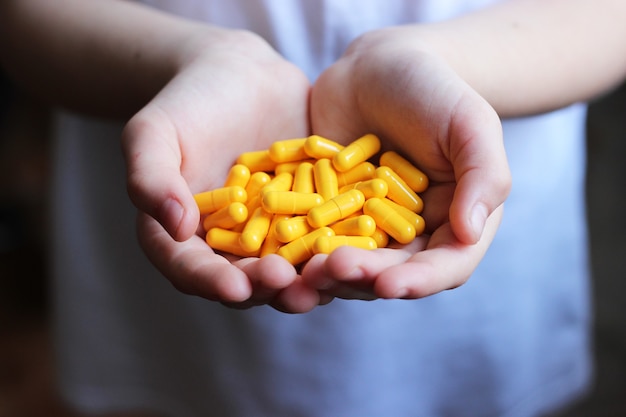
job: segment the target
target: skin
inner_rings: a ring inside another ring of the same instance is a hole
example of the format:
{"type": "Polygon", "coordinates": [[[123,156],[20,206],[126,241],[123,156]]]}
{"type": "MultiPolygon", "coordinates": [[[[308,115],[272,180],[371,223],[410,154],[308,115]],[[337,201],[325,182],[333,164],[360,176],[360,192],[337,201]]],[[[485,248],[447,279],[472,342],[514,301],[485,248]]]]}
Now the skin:
{"type": "Polygon", "coordinates": [[[624,49],[624,28],[619,23],[626,13],[625,5],[612,2],[601,12],[588,2],[562,2],[512,1],[452,20],[436,24],[389,28],[369,33],[355,40],[343,56],[320,77],[312,91],[312,129],[323,136],[348,138],[372,131],[387,139],[387,145],[408,155],[430,178],[432,187],[423,195],[428,236],[420,238],[410,246],[395,251],[383,250],[368,252],[352,248],[342,248],[329,255],[317,255],[302,272],[306,283],[336,297],[364,299],[387,298],[418,298],[463,285],[483,257],[494,236],[502,214],[502,203],[511,185],[502,140],[499,118],[525,116],[552,110],[593,97],[620,82],[626,72],[626,60],[622,54],[606,52],[624,49]],[[603,29],[607,49],[597,48],[598,38],[581,34],[578,28],[588,26],[603,29]]]}
{"type": "MultiPolygon", "coordinates": [[[[319,256],[305,267],[303,276],[306,283],[328,294],[343,298],[419,298],[459,286],[468,279],[493,239],[501,218],[502,204],[510,188],[510,178],[503,145],[500,121],[495,111],[439,58],[411,48],[411,44],[398,49],[390,48],[386,33],[382,41],[363,39],[366,45],[354,44],[344,57],[322,75],[312,90],[312,129],[330,137],[349,138],[364,132],[373,132],[387,139],[386,146],[405,154],[429,176],[430,187],[423,195],[425,209],[423,216],[428,226],[427,234],[410,245],[394,250],[377,250],[372,253],[352,248],[341,248],[328,256],[319,256]],[[342,112],[338,109],[350,109],[353,114],[342,112]],[[431,88],[443,84],[443,89],[431,88]]],[[[403,34],[393,30],[389,34],[403,39],[403,34]]]]}
{"type": "Polygon", "coordinates": [[[268,304],[284,312],[305,312],[334,298],[420,298],[464,284],[482,258],[496,232],[511,184],[499,119],[544,112],[599,95],[619,83],[626,73],[626,58],[619,52],[626,49],[626,4],[621,0],[586,1],[582,0],[513,0],[457,19],[430,25],[411,25],[374,31],[355,40],[343,56],[311,85],[300,70],[280,57],[267,43],[254,34],[223,29],[181,19],[127,2],[112,0],[6,0],[0,3],[0,58],[4,68],[22,84],[50,102],[86,113],[128,120],[121,142],[127,163],[129,196],[138,209],[138,238],[146,254],[177,289],[237,308],[268,304]],[[428,233],[406,247],[367,252],[345,247],[328,256],[315,256],[300,273],[279,256],[256,259],[227,259],[212,252],[197,231],[199,215],[191,194],[221,185],[232,160],[243,150],[263,149],[276,140],[304,136],[313,132],[347,143],[367,131],[383,137],[385,148],[403,152],[427,173],[433,184],[424,195],[428,233]]]}

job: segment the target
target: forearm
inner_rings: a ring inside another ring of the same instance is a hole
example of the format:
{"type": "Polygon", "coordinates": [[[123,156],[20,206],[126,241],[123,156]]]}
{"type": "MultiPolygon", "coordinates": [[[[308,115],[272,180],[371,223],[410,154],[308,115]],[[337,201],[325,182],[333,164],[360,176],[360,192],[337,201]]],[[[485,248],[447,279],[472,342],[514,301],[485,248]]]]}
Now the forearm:
{"type": "Polygon", "coordinates": [[[13,78],[42,99],[78,110],[98,115],[127,117],[141,107],[173,76],[184,57],[189,40],[205,27],[128,2],[115,0],[2,0],[0,4],[0,62],[13,78]]]}
{"type": "Polygon", "coordinates": [[[622,0],[605,0],[593,2],[586,0],[514,0],[453,20],[426,26],[421,29],[430,44],[459,74],[491,104],[502,117],[512,117],[548,111],[579,101],[588,100],[617,85],[626,75],[626,3],[622,0]]]}

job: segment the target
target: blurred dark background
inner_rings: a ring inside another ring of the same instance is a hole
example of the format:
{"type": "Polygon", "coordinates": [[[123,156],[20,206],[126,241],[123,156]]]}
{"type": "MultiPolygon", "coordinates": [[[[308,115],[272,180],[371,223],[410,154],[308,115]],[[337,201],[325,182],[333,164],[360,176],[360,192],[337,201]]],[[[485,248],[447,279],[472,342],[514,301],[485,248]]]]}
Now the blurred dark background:
{"type": "MultiPolygon", "coordinates": [[[[48,279],[46,264],[47,214],[46,199],[49,187],[49,113],[47,107],[10,85],[0,72],[0,417],[76,417],[59,402],[56,390],[48,312],[48,279]]],[[[615,92],[593,103],[589,114],[588,207],[591,237],[591,250],[594,278],[596,380],[589,397],[558,417],[626,417],[626,214],[626,162],[626,85],[615,92]]]]}

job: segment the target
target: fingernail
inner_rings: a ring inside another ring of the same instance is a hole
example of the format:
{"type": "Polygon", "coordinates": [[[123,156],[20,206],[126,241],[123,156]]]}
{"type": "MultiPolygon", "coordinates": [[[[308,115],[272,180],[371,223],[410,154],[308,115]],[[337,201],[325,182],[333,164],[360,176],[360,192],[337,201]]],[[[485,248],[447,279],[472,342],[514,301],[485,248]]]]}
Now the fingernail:
{"type": "Polygon", "coordinates": [[[345,281],[355,281],[363,279],[365,275],[362,268],[360,267],[354,267],[353,269],[341,276],[341,279],[345,281]]]}
{"type": "Polygon", "coordinates": [[[397,289],[395,293],[394,294],[394,298],[399,299],[403,298],[407,296],[409,292],[407,288],[406,287],[402,287],[398,289],[397,289]]]}
{"type": "Polygon", "coordinates": [[[163,225],[173,237],[175,237],[181,222],[184,214],[184,210],[182,206],[178,201],[172,198],[168,198],[162,206],[159,220],[161,221],[163,225]]]}
{"type": "Polygon", "coordinates": [[[470,220],[472,229],[475,237],[475,241],[479,240],[482,234],[487,219],[488,213],[486,206],[484,204],[478,203],[473,207],[470,220]]]}
{"type": "Polygon", "coordinates": [[[327,277],[323,277],[322,279],[321,276],[317,283],[316,288],[318,290],[330,290],[335,285],[335,281],[334,280],[327,277]]]}

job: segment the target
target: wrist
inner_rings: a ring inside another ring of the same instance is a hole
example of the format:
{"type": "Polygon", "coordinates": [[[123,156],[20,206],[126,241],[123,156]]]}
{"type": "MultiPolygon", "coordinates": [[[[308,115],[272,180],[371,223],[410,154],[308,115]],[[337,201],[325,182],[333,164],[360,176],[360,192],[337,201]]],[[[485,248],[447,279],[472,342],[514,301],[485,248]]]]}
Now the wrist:
{"type": "Polygon", "coordinates": [[[211,25],[188,22],[187,31],[181,34],[181,38],[177,43],[173,59],[174,72],[178,73],[187,67],[200,61],[212,60],[220,54],[225,53],[231,56],[239,56],[250,60],[273,59],[279,58],[278,53],[260,36],[250,31],[237,29],[229,29],[211,25]]]}

